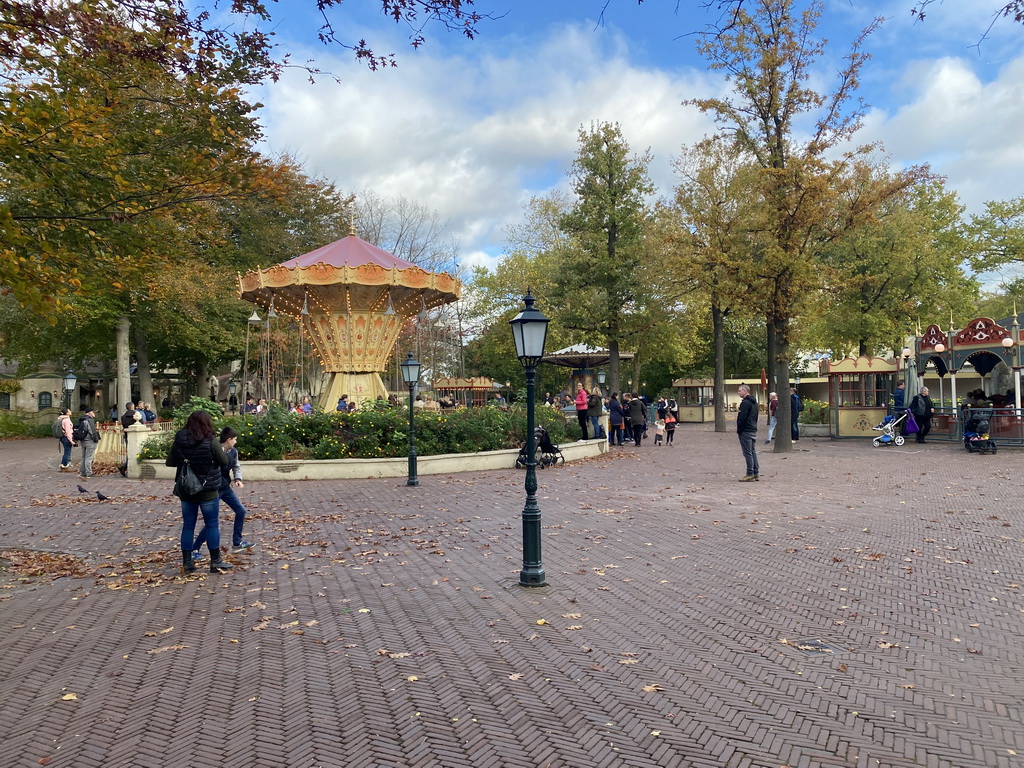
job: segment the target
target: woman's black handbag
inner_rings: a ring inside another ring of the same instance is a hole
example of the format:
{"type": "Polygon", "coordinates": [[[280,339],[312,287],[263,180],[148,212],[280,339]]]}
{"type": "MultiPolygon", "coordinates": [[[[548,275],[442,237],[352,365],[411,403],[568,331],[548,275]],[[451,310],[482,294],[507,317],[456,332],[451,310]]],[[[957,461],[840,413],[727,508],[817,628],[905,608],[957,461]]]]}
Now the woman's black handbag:
{"type": "Polygon", "coordinates": [[[180,498],[184,496],[192,497],[203,492],[205,484],[196,474],[192,468],[190,462],[186,459],[184,464],[180,467],[172,493],[180,498]]]}

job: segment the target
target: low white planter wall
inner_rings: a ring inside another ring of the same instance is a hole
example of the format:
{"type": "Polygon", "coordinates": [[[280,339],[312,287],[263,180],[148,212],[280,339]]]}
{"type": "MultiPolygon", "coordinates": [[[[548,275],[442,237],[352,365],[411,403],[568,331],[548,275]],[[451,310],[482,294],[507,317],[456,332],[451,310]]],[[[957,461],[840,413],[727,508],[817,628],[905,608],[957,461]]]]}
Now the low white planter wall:
{"type": "MultiPolygon", "coordinates": [[[[393,477],[406,477],[408,472],[408,457],[368,459],[253,461],[243,461],[243,474],[246,481],[274,480],[279,479],[302,480],[351,479],[393,477]]],[[[417,475],[451,474],[463,472],[514,468],[518,450],[511,449],[470,454],[451,454],[417,457],[417,475]]],[[[608,451],[607,439],[597,439],[563,444],[559,446],[567,462],[599,455],[608,451]]],[[[163,460],[142,460],[134,463],[136,468],[129,467],[130,477],[173,480],[175,468],[165,466],[163,460]]]]}
{"type": "Polygon", "coordinates": [[[826,437],[830,436],[830,426],[826,424],[799,424],[800,436],[822,436],[826,437]]]}

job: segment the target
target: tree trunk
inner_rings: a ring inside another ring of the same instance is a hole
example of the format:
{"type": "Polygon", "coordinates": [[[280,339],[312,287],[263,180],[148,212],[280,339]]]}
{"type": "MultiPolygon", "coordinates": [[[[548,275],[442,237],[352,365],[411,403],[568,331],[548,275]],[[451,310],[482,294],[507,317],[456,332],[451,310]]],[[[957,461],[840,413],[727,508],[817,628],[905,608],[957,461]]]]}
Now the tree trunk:
{"type": "Polygon", "coordinates": [[[609,338],[608,342],[609,356],[609,368],[608,385],[611,392],[621,392],[620,383],[620,374],[621,364],[619,356],[619,344],[617,338],[609,338]]]}
{"type": "MultiPolygon", "coordinates": [[[[148,339],[144,330],[140,326],[136,326],[132,329],[135,343],[137,368],[139,380],[139,393],[142,400],[148,403],[153,403],[154,394],[148,352],[148,339]]],[[[154,410],[160,403],[154,403],[154,410]]]]}
{"type": "Polygon", "coordinates": [[[787,453],[792,451],[791,416],[792,410],[789,383],[789,368],[790,348],[788,336],[789,317],[770,316],[767,322],[769,337],[774,343],[775,357],[769,361],[773,372],[780,403],[777,413],[777,427],[775,433],[775,453],[787,453]]]}
{"type": "MultiPolygon", "coordinates": [[[[210,394],[210,390],[208,381],[209,377],[209,369],[207,361],[203,360],[197,364],[196,375],[194,383],[196,390],[194,393],[203,398],[209,398],[210,394]]],[[[264,396],[267,396],[266,389],[262,390],[264,396]]]]}
{"type": "Polygon", "coordinates": [[[714,301],[711,306],[715,355],[713,390],[715,422],[715,432],[726,432],[725,403],[725,356],[724,323],[725,313],[714,301]]]}
{"type": "Polygon", "coordinates": [[[117,407],[118,413],[122,413],[126,404],[132,401],[130,370],[130,352],[129,337],[131,326],[130,317],[120,317],[117,323],[116,330],[116,363],[117,369],[115,406],[117,407]]]}

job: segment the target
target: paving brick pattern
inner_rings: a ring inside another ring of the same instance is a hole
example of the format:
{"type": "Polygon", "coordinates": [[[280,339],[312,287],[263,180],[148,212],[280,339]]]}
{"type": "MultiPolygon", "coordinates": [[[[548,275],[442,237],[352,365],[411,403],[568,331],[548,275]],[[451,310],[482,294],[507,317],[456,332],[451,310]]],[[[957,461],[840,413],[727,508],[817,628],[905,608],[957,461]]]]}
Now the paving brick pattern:
{"type": "Polygon", "coordinates": [[[948,444],[878,448],[862,443],[804,439],[792,455],[761,454],[762,482],[737,483],[743,464],[735,434],[715,434],[705,425],[680,425],[675,447],[616,448],[609,456],[539,472],[547,588],[519,588],[523,473],[514,471],[423,477],[416,489],[399,480],[252,483],[240,494],[252,513],[245,535],[260,544],[248,555],[231,555],[237,571],[185,580],[178,575],[178,510],[168,483],[100,476],[88,483],[113,498],[105,503],[75,490],[76,476],[57,473],[52,441],[0,443],[0,547],[70,553],[84,575],[20,580],[8,570],[0,575],[0,767],[172,768],[196,765],[248,768],[488,768],[634,766],[1007,768],[1024,765],[1024,598],[1024,489],[1018,481],[1019,451],[974,456],[948,444]]]}

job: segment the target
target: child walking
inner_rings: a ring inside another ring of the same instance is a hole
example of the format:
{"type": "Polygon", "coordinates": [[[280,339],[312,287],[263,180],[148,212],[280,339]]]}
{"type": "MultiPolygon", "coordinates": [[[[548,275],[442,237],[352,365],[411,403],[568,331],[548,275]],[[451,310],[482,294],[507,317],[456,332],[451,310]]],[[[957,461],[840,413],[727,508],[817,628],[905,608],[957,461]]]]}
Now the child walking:
{"type": "Polygon", "coordinates": [[[666,422],[659,418],[655,423],[655,434],[654,445],[662,445],[666,434],[666,422]]]}
{"type": "Polygon", "coordinates": [[[666,445],[670,446],[673,445],[673,441],[676,424],[676,418],[670,409],[666,415],[665,421],[666,439],[666,445]]]}

